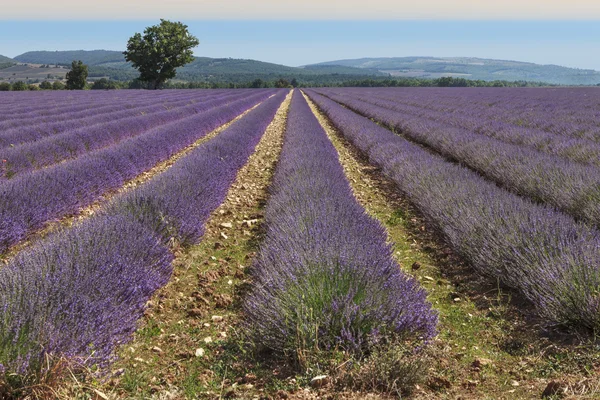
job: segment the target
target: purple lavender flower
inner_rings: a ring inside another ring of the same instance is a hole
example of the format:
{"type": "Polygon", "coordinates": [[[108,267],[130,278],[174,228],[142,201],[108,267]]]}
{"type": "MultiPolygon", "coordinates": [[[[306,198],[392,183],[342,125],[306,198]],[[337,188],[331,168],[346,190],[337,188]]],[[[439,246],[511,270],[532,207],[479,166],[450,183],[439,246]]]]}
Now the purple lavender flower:
{"type": "Polygon", "coordinates": [[[427,341],[436,334],[437,315],[426,300],[426,293],[413,278],[403,273],[393,259],[384,228],[365,213],[354,197],[337,157],[337,152],[300,94],[296,92],[293,97],[282,152],[270,190],[271,196],[267,204],[265,220],[266,236],[252,269],[253,287],[245,302],[246,326],[255,341],[277,352],[292,354],[299,349],[317,348],[324,349],[340,348],[359,353],[368,349],[369,336],[396,333],[410,339],[427,341]]]}
{"type": "MultiPolygon", "coordinates": [[[[203,232],[204,224],[214,210],[224,199],[239,170],[245,163],[286,95],[286,90],[276,94],[213,139],[196,148],[167,171],[128,193],[116,197],[106,209],[72,228],[61,231],[41,240],[19,255],[0,271],[0,363],[3,367],[0,380],[19,373],[23,385],[34,383],[44,371],[47,356],[61,357],[88,366],[97,365],[103,368],[114,359],[115,348],[130,338],[150,296],[168,281],[172,270],[169,244],[171,237],[184,244],[198,241],[203,232]]],[[[195,125],[190,131],[207,128],[195,125]]]]}
{"type": "Polygon", "coordinates": [[[535,305],[539,313],[554,322],[585,327],[595,330],[600,329],[600,313],[598,295],[600,284],[600,236],[598,232],[549,207],[539,205],[500,188],[467,168],[452,163],[418,146],[327,98],[309,90],[309,95],[349,140],[366,154],[372,163],[382,168],[383,172],[396,182],[397,186],[444,235],[448,243],[480,272],[494,277],[519,291],[535,305]]]}

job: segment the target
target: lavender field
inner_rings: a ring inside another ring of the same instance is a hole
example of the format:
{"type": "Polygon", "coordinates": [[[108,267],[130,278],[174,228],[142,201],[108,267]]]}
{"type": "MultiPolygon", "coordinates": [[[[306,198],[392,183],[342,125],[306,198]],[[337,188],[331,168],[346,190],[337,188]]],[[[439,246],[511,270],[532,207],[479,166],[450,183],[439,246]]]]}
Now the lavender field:
{"type": "Polygon", "coordinates": [[[600,88],[313,88],[309,89],[238,89],[216,90],[0,92],[0,398],[308,398],[312,395],[358,398],[371,391],[382,398],[538,398],[551,386],[557,395],[600,396],[600,352],[596,340],[600,325],[600,88]]]}

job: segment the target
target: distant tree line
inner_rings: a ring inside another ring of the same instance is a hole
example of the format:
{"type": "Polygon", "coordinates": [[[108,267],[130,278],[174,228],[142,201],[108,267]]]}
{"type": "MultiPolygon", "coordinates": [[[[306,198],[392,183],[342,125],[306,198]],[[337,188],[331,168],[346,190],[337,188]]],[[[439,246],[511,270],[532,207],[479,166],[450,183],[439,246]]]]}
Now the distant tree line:
{"type": "Polygon", "coordinates": [[[28,84],[22,81],[17,81],[11,84],[7,82],[0,82],[0,91],[23,91],[46,90],[62,90],[66,89],[66,85],[60,81],[56,81],[52,82],[46,81],[41,82],[39,85],[33,84],[28,84]]]}
{"type": "MultiPolygon", "coordinates": [[[[359,79],[331,82],[317,83],[311,79],[305,82],[302,78],[281,78],[270,80],[264,80],[259,78],[244,82],[218,81],[193,81],[189,82],[181,81],[168,81],[160,86],[165,89],[198,89],[273,88],[309,87],[533,87],[556,86],[541,82],[515,81],[494,81],[472,80],[461,78],[444,78],[432,79],[410,78],[384,79],[359,79]]],[[[100,78],[91,83],[87,83],[80,89],[92,90],[139,89],[152,89],[154,84],[136,79],[127,81],[120,81],[104,78],[100,78]]],[[[59,81],[52,82],[46,81],[42,82],[38,85],[30,84],[20,81],[11,84],[7,82],[0,82],[0,91],[47,90],[62,90],[67,89],[66,85],[59,81]]]]}
{"type": "Polygon", "coordinates": [[[542,82],[522,81],[514,81],[498,80],[492,81],[478,80],[474,80],[463,78],[445,77],[435,79],[421,78],[406,78],[366,79],[345,81],[340,84],[335,84],[330,86],[353,87],[528,87],[557,86],[555,85],[542,82]]]}
{"type": "MultiPolygon", "coordinates": [[[[44,81],[38,84],[40,85],[32,84],[28,84],[22,81],[18,81],[13,83],[4,82],[0,82],[0,91],[23,91],[46,90],[67,90],[68,88],[66,84],[60,81],[56,81],[52,82],[48,81],[44,81]]],[[[102,78],[92,83],[85,83],[85,86],[80,89],[85,90],[100,90],[123,89],[134,89],[134,88],[131,82],[118,82],[102,78]]]]}

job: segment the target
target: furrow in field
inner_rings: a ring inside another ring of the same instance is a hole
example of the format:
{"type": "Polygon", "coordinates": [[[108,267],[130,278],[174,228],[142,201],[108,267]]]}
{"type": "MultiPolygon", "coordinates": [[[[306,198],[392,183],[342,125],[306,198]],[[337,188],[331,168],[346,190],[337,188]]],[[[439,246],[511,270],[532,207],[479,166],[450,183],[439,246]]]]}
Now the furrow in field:
{"type": "Polygon", "coordinates": [[[260,105],[256,104],[233,119],[217,128],[212,131],[181,150],[167,159],[159,162],[151,168],[130,179],[123,183],[121,187],[107,191],[92,203],[79,209],[67,216],[57,220],[48,221],[43,228],[28,235],[26,239],[10,247],[0,258],[7,265],[15,255],[42,239],[51,233],[79,222],[92,216],[97,213],[116,196],[120,195],[141,185],[150,180],[157,175],[166,171],[176,163],[176,162],[207,141],[213,138],[260,105]]]}

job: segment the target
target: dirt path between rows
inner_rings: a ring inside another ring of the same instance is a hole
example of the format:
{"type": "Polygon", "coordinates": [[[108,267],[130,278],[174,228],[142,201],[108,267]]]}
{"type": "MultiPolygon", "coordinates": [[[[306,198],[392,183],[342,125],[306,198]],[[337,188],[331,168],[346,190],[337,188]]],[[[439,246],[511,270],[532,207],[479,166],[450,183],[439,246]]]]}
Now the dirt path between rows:
{"type": "Polygon", "coordinates": [[[387,178],[362,155],[333,125],[311,100],[307,98],[310,106],[336,148],[342,165],[357,199],[370,215],[379,220],[388,232],[388,240],[394,244],[394,255],[404,271],[415,276],[428,291],[428,297],[440,314],[439,334],[430,349],[431,365],[425,382],[414,389],[413,398],[418,399],[532,399],[540,398],[545,389],[552,386],[560,398],[592,399],[600,395],[600,353],[584,341],[563,342],[570,335],[555,332],[549,333],[532,314],[532,310],[513,293],[504,291],[496,282],[478,275],[445,245],[443,241],[397,188],[394,182],[387,178]]]}
{"type": "MultiPolygon", "coordinates": [[[[113,366],[114,378],[98,389],[109,398],[162,399],[204,398],[218,397],[232,385],[229,379],[236,367],[234,362],[225,362],[220,359],[227,347],[236,346],[237,334],[235,326],[240,317],[240,289],[248,282],[244,268],[249,266],[261,237],[260,225],[263,217],[262,211],[268,195],[267,190],[282,146],[287,114],[291,98],[291,93],[283,102],[245,166],[240,170],[224,201],[212,214],[206,225],[206,232],[198,245],[176,251],[173,276],[170,282],[153,297],[133,341],[125,346],[119,354],[120,360],[113,366]]],[[[251,385],[249,391],[259,393],[258,385],[251,385]]]]}

